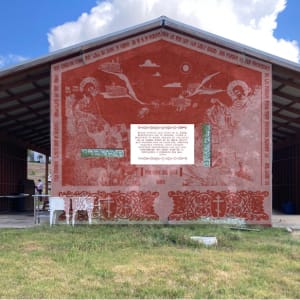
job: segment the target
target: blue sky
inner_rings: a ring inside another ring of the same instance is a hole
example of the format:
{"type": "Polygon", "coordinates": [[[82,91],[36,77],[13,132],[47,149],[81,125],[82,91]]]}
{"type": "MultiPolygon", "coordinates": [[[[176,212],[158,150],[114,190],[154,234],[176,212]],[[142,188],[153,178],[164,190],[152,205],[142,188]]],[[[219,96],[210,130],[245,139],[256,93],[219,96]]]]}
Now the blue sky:
{"type": "Polygon", "coordinates": [[[32,58],[42,55],[47,54],[49,46],[47,35],[51,28],[62,24],[68,21],[76,20],[83,12],[88,11],[96,4],[96,0],[0,0],[0,41],[0,55],[14,54],[32,58]]]}
{"type": "Polygon", "coordinates": [[[299,63],[300,27],[300,0],[223,0],[219,2],[215,0],[106,0],[99,1],[93,0],[0,0],[0,68],[5,68],[28,59],[34,59],[47,54],[51,51],[55,50],[121,29],[164,15],[174,19],[250,46],[299,63]]]}
{"type": "Polygon", "coordinates": [[[292,40],[297,40],[300,46],[300,30],[299,32],[300,24],[300,1],[298,0],[288,0],[287,3],[286,7],[283,12],[281,12],[278,16],[277,23],[278,21],[277,28],[275,31],[275,36],[279,38],[284,38],[292,40]]]}

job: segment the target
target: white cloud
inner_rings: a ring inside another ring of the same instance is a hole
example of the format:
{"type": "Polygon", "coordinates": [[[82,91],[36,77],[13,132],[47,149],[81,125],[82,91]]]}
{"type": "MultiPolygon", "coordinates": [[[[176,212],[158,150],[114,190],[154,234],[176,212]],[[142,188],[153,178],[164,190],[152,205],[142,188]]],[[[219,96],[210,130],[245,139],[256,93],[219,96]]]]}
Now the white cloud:
{"type": "Polygon", "coordinates": [[[7,55],[0,55],[0,67],[1,69],[6,67],[18,64],[23,62],[29,59],[23,56],[13,54],[9,54],[7,55]]]}
{"type": "Polygon", "coordinates": [[[294,61],[298,62],[299,56],[299,50],[297,42],[283,39],[278,39],[273,35],[277,25],[277,20],[278,14],[284,10],[286,5],[286,0],[167,0],[105,0],[100,2],[87,13],[83,13],[76,21],[70,22],[54,28],[48,33],[48,39],[51,51],[75,44],[89,39],[97,37],[130,27],[158,17],[163,15],[186,24],[190,25],[269,53],[294,61]]]}

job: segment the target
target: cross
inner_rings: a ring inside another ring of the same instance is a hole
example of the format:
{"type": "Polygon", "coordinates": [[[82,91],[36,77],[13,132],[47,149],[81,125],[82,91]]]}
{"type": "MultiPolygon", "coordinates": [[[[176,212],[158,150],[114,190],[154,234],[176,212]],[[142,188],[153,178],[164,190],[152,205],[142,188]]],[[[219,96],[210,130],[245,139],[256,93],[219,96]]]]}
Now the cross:
{"type": "Polygon", "coordinates": [[[212,201],[215,203],[217,203],[217,210],[216,208],[217,213],[217,217],[219,218],[220,210],[220,203],[223,202],[224,204],[225,200],[222,199],[219,194],[218,194],[215,200],[212,201]]]}
{"type": "Polygon", "coordinates": [[[101,199],[98,201],[101,201],[106,202],[107,206],[107,217],[110,218],[111,211],[110,210],[110,203],[113,201],[110,199],[101,199]]]}

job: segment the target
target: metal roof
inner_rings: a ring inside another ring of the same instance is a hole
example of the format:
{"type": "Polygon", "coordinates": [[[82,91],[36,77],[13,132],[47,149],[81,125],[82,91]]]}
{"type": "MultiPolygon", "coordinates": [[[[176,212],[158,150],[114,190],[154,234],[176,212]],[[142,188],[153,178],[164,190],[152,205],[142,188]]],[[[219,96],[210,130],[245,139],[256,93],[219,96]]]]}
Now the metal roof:
{"type": "Polygon", "coordinates": [[[149,22],[121,31],[51,53],[49,55],[0,71],[0,140],[16,142],[27,148],[50,155],[50,77],[52,64],[81,54],[109,44],[124,39],[162,27],[230,49],[272,64],[273,116],[273,144],[275,148],[294,143],[300,134],[300,65],[223,38],[175,21],[163,16],[149,22]]]}

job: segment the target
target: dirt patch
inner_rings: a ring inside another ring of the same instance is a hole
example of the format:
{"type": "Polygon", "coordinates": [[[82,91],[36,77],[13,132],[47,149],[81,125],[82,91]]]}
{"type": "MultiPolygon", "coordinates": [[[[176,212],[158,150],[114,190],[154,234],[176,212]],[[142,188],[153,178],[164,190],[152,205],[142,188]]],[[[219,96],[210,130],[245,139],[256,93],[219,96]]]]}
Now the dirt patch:
{"type": "Polygon", "coordinates": [[[292,234],[293,238],[298,239],[300,239],[300,230],[295,230],[297,231],[292,231],[291,236],[292,234]]]}

